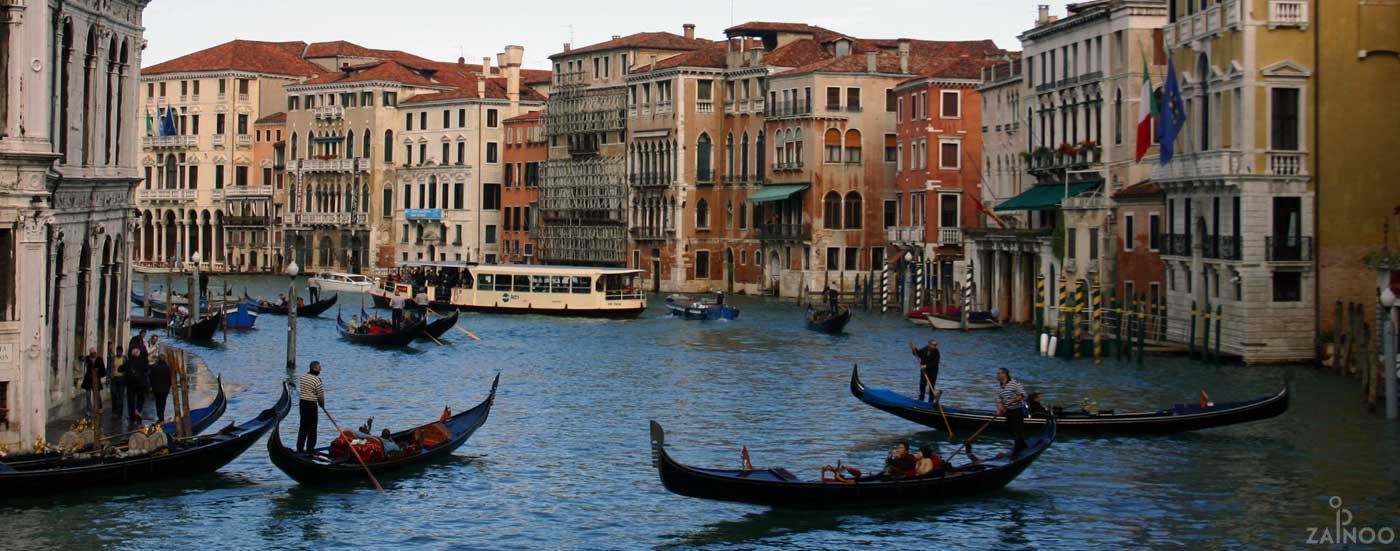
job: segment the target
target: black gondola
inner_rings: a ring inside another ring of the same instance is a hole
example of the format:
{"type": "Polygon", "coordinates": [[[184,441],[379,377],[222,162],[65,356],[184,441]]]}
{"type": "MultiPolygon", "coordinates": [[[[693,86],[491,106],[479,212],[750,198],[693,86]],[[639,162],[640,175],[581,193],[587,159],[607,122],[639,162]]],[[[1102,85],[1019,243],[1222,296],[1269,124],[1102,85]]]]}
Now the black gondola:
{"type": "Polygon", "coordinates": [[[326,459],[330,447],[319,448],[313,453],[297,452],[285,446],[280,439],[280,429],[275,427],[266,443],[272,463],[289,476],[302,484],[325,484],[352,481],[363,482],[366,478],[364,470],[366,466],[376,475],[386,474],[426,464],[448,456],[467,441],[472,434],[485,423],[493,404],[499,379],[498,373],[493,381],[488,397],[475,407],[440,421],[392,434],[389,438],[403,449],[408,449],[418,430],[440,423],[449,431],[450,437],[440,443],[417,452],[379,462],[370,462],[363,466],[353,457],[337,462],[332,462],[326,459]]]}
{"type": "Polygon", "coordinates": [[[32,468],[0,463],[0,498],[38,496],[102,485],[149,481],[162,481],[205,474],[218,470],[239,456],[290,411],[291,400],[285,384],[278,402],[271,408],[264,410],[254,419],[239,425],[231,425],[215,433],[172,443],[167,449],[157,453],[125,458],[106,456],[78,458],[32,468]]]}
{"type": "MultiPolygon", "coordinates": [[[[258,312],[279,315],[288,315],[290,307],[276,303],[251,297],[244,291],[244,302],[251,307],[256,308],[258,312]]],[[[302,317],[313,317],[318,316],[336,304],[338,299],[338,294],[334,294],[330,297],[310,304],[297,307],[297,316],[302,317]]]]}
{"type": "MultiPolygon", "coordinates": [[[[1082,410],[1058,410],[1054,416],[1060,428],[1070,434],[1166,434],[1224,426],[1271,418],[1282,414],[1288,408],[1289,392],[1286,387],[1274,395],[1251,401],[1222,403],[1204,407],[1194,404],[1182,404],[1152,412],[1123,412],[1103,411],[1094,415],[1082,410]]],[[[914,399],[891,390],[865,387],[859,377],[857,369],[853,368],[850,388],[853,395],[867,404],[905,419],[933,428],[945,430],[945,414],[947,423],[956,432],[976,429],[987,423],[995,412],[988,410],[977,410],[943,406],[942,411],[934,404],[914,399]]],[[[1046,425],[1049,415],[1043,412],[1034,412],[1024,420],[1027,431],[1046,425]]],[[[992,429],[1005,430],[1005,417],[999,417],[990,424],[992,429]]]]}
{"type": "Polygon", "coordinates": [[[851,319],[850,308],[842,306],[833,314],[831,310],[824,309],[820,310],[809,308],[805,314],[807,329],[829,334],[840,334],[851,319]]]}
{"type": "MultiPolygon", "coordinates": [[[[190,410],[189,415],[191,423],[191,433],[196,436],[206,430],[226,412],[227,400],[220,377],[217,382],[218,391],[211,403],[207,406],[190,410]]],[[[5,464],[14,469],[30,469],[39,468],[45,465],[56,465],[66,460],[65,454],[57,452],[50,453],[16,456],[6,460],[5,464]]],[[[160,426],[169,437],[174,437],[177,432],[175,421],[168,421],[160,426]]]]}
{"type": "Polygon", "coordinates": [[[425,325],[422,321],[412,322],[407,322],[397,330],[389,333],[360,333],[352,332],[342,317],[338,313],[337,318],[337,328],[343,338],[353,343],[377,346],[403,346],[407,345],[420,336],[424,329],[425,325]]]}
{"type": "Polygon", "coordinates": [[[220,327],[223,317],[222,311],[217,311],[212,314],[196,322],[172,320],[171,327],[178,336],[188,341],[208,340],[212,339],[220,327]]]}
{"type": "Polygon", "coordinates": [[[130,327],[133,329],[139,329],[143,328],[150,329],[155,328],[157,329],[166,326],[166,319],[161,316],[153,316],[131,315],[129,317],[130,327]]]}
{"type": "Polygon", "coordinates": [[[450,316],[442,317],[427,323],[424,328],[422,339],[429,340],[440,339],[444,334],[456,325],[460,314],[458,311],[454,311],[450,316]]]}
{"type": "Polygon", "coordinates": [[[1014,457],[1008,452],[992,458],[917,477],[894,478],[878,475],[860,477],[851,482],[802,481],[783,468],[744,470],[708,469],[687,466],[674,460],[665,449],[664,430],[653,420],[650,425],[653,460],[665,489],[677,494],[692,497],[789,508],[841,508],[868,505],[904,505],[915,501],[958,498],[998,489],[1012,481],[1050,447],[1055,437],[1055,423],[1049,423],[1040,435],[1028,441],[1026,449],[1014,457]]]}

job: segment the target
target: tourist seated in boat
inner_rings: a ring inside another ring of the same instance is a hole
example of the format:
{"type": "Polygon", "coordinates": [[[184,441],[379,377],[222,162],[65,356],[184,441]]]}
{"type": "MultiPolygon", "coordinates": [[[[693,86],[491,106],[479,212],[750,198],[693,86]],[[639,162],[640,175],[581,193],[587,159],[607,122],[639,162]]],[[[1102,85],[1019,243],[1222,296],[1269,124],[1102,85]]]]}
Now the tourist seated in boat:
{"type": "Polygon", "coordinates": [[[933,473],[941,472],[946,469],[947,465],[942,459],[940,454],[934,450],[930,445],[924,445],[919,450],[919,458],[915,467],[915,474],[918,476],[924,476],[933,473]]]}
{"type": "Polygon", "coordinates": [[[917,464],[918,458],[911,453],[908,443],[902,441],[893,449],[892,449],[887,457],[885,467],[882,473],[887,476],[895,478],[909,477],[917,475],[917,464]]]}
{"type": "Polygon", "coordinates": [[[1034,416],[1039,415],[1043,416],[1050,413],[1040,400],[1040,396],[1038,392],[1031,392],[1026,398],[1026,403],[1030,414],[1034,416]]]}
{"type": "Polygon", "coordinates": [[[288,307],[288,301],[285,295],[279,293],[278,298],[278,305],[282,307],[288,307]]]}
{"type": "Polygon", "coordinates": [[[352,315],[352,317],[348,323],[347,327],[351,333],[359,333],[362,326],[361,320],[358,315],[352,315]]]}
{"type": "Polygon", "coordinates": [[[349,430],[343,430],[339,436],[331,444],[329,450],[329,457],[334,462],[341,462],[346,461],[357,462],[362,461],[366,463],[381,462],[386,459],[385,446],[380,438],[356,433],[349,430]]]}

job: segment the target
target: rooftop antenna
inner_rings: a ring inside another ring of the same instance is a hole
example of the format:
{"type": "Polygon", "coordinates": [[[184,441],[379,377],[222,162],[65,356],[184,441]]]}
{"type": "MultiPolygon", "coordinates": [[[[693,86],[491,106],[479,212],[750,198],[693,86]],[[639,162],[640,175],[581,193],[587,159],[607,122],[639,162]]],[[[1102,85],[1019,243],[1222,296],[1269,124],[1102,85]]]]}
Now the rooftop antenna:
{"type": "Polygon", "coordinates": [[[730,0],[730,17],[729,24],[731,27],[734,26],[734,0],[730,0]]]}

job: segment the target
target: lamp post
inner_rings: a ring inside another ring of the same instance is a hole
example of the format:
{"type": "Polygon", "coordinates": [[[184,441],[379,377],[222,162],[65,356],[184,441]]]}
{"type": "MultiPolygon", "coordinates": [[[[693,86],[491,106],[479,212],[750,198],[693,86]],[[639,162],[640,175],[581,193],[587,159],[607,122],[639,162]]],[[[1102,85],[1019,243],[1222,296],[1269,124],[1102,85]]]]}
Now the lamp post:
{"type": "Polygon", "coordinates": [[[1394,316],[1397,297],[1391,289],[1388,278],[1380,294],[1380,301],[1384,309],[1384,314],[1382,334],[1383,344],[1383,358],[1385,401],[1385,408],[1387,419],[1394,420],[1400,417],[1400,411],[1397,411],[1396,346],[1396,339],[1397,329],[1394,316]]]}
{"type": "Polygon", "coordinates": [[[913,268],[912,264],[914,257],[911,250],[907,250],[903,256],[905,273],[905,279],[902,296],[902,311],[907,313],[912,310],[914,302],[911,295],[913,287],[913,268]]]}
{"type": "Polygon", "coordinates": [[[293,259],[286,267],[285,272],[289,278],[288,311],[288,329],[287,362],[286,367],[288,371],[294,371],[296,367],[296,332],[297,328],[296,283],[296,278],[299,272],[299,267],[293,259]]]}

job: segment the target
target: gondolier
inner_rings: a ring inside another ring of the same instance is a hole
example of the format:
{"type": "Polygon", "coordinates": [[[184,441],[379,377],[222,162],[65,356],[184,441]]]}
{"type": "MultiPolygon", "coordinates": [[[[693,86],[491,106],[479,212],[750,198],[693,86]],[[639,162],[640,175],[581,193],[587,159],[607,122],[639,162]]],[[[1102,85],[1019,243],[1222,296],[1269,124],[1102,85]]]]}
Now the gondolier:
{"type": "Polygon", "coordinates": [[[938,348],[938,343],[936,339],[930,339],[924,348],[917,348],[911,342],[909,346],[913,353],[919,360],[920,367],[918,399],[922,401],[927,387],[930,402],[936,401],[941,394],[935,387],[938,377],[940,367],[941,353],[938,348]]]}
{"type": "Polygon", "coordinates": [[[1015,441],[1012,453],[1013,457],[1025,449],[1026,445],[1023,432],[1023,424],[1025,416],[1025,393],[1021,384],[1012,378],[1006,368],[999,368],[997,375],[999,386],[997,409],[997,416],[1006,416],[1008,429],[1015,441]]]}
{"type": "Polygon", "coordinates": [[[399,328],[402,322],[403,316],[403,310],[405,305],[405,301],[401,293],[395,292],[390,299],[390,305],[392,312],[392,322],[395,329],[399,328]]]}
{"type": "Polygon", "coordinates": [[[826,299],[830,311],[834,313],[838,310],[839,300],[839,295],[837,291],[829,286],[827,286],[823,293],[826,299]]]}
{"type": "Polygon", "coordinates": [[[309,372],[301,376],[298,385],[300,396],[299,406],[300,420],[296,448],[298,452],[315,449],[317,425],[319,413],[318,408],[324,407],[324,388],[320,377],[321,367],[319,361],[312,361],[309,366],[309,372]]]}

